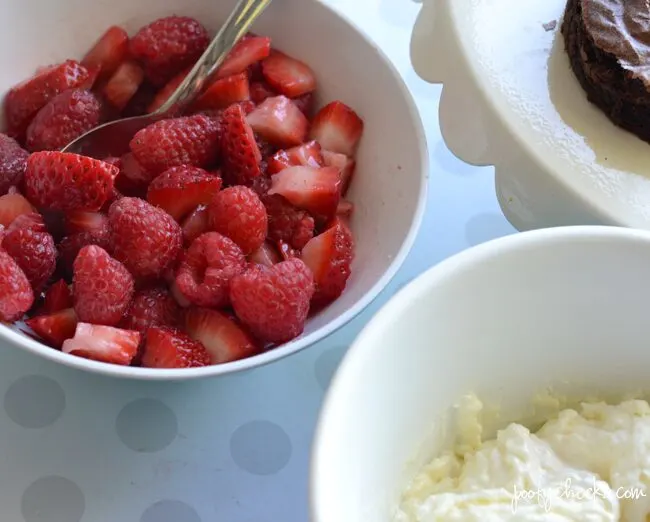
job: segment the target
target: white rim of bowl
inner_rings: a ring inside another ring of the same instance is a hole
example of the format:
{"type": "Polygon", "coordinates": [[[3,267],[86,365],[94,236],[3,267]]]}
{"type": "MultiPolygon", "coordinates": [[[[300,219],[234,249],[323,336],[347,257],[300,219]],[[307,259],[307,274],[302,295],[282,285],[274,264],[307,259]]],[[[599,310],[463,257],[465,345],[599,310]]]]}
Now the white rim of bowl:
{"type": "Polygon", "coordinates": [[[357,316],[378,297],[402,266],[414,243],[423,220],[428,195],[429,159],[427,140],[423,123],[413,97],[399,71],[385,53],[368,34],[345,14],[318,0],[313,0],[342,20],[375,50],[385,65],[391,70],[402,93],[414,126],[421,158],[420,187],[416,210],[409,230],[392,262],[381,278],[372,286],[370,290],[349,309],[333,320],[316,331],[310,334],[258,355],[245,359],[228,363],[197,368],[177,369],[151,369],[138,367],[122,366],[98,362],[67,354],[44,345],[8,327],[0,328],[0,340],[6,341],[36,355],[65,366],[111,377],[153,381],[178,381],[227,375],[261,367],[294,354],[322,340],[344,326],[357,316]]]}
{"type": "Polygon", "coordinates": [[[359,375],[358,367],[363,365],[373,347],[369,340],[376,336],[375,331],[390,323],[392,318],[400,314],[416,299],[433,288],[436,284],[457,272],[465,270],[486,260],[510,252],[549,242],[608,240],[618,240],[633,243],[645,243],[650,250],[650,231],[612,226],[565,226],[517,233],[487,242],[463,251],[442,261],[419,275],[391,298],[374,316],[361,331],[348,350],[332,379],[322,404],[313,440],[310,461],[309,490],[309,501],[310,521],[315,522],[325,522],[319,517],[321,501],[318,492],[322,488],[320,466],[328,456],[322,453],[322,440],[327,429],[328,419],[339,402],[349,400],[349,395],[342,396],[343,392],[339,392],[339,383],[349,381],[352,375],[359,375]]]}

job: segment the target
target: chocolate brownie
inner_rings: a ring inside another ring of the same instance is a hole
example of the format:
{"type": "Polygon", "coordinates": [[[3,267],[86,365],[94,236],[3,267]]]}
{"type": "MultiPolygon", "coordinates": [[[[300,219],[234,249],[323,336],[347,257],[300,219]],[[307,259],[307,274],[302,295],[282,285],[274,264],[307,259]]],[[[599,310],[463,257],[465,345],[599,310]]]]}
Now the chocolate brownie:
{"type": "Polygon", "coordinates": [[[650,0],[568,0],[561,29],[572,68],[590,101],[601,109],[617,125],[635,134],[646,142],[650,142],[650,0]]]}

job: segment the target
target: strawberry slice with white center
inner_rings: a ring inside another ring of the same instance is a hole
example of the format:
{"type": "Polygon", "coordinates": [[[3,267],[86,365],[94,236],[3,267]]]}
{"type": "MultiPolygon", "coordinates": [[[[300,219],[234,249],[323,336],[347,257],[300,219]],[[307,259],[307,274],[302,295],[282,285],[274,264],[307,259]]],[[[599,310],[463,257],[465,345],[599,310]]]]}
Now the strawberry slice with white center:
{"type": "Polygon", "coordinates": [[[62,352],[93,360],[120,365],[129,365],[137,353],[141,335],[136,331],[126,330],[107,326],[84,323],[78,323],[74,337],[65,341],[62,347],[62,352]]]}
{"type": "Polygon", "coordinates": [[[231,75],[243,73],[252,65],[268,57],[271,51],[271,41],[269,37],[250,36],[246,36],[233,48],[220,67],[215,78],[224,78],[231,75]]]}
{"type": "Polygon", "coordinates": [[[317,114],[313,120],[310,134],[310,138],[319,142],[324,149],[343,154],[350,157],[354,156],[364,128],[363,120],[350,107],[339,101],[334,101],[322,108],[317,114]]]}
{"type": "Polygon", "coordinates": [[[277,147],[282,148],[297,146],[305,141],[309,128],[309,122],[303,113],[291,100],[284,96],[276,96],[265,100],[247,116],[247,120],[253,130],[266,141],[277,147]]]}
{"type": "Polygon", "coordinates": [[[341,182],[338,169],[331,167],[324,167],[320,168],[307,166],[294,166],[286,169],[279,173],[272,176],[272,185],[268,195],[278,194],[297,207],[306,210],[316,216],[327,218],[335,214],[341,195],[341,182]]]}
{"type": "Polygon", "coordinates": [[[124,61],[118,68],[112,76],[104,88],[103,92],[105,97],[113,107],[120,111],[125,108],[128,103],[138,90],[144,79],[144,71],[135,61],[124,61]]]}
{"type": "Polygon", "coordinates": [[[99,77],[106,80],[113,73],[126,57],[128,52],[128,45],[129,37],[125,30],[117,26],[112,26],[100,37],[82,60],[81,64],[89,70],[99,68],[99,77]]]}
{"type": "Polygon", "coordinates": [[[320,144],[315,141],[311,141],[302,145],[285,150],[278,151],[271,157],[267,161],[267,174],[272,175],[292,166],[310,166],[314,167],[331,166],[336,165],[328,165],[325,163],[320,144]]]}
{"type": "Polygon", "coordinates": [[[246,73],[238,74],[219,79],[210,85],[206,90],[193,104],[192,111],[218,110],[226,108],[234,103],[250,100],[250,93],[248,77],[246,73]]]}
{"type": "Polygon", "coordinates": [[[194,240],[201,235],[209,230],[209,217],[206,205],[199,205],[185,218],[182,224],[184,246],[189,247],[194,240]]]}
{"type": "Polygon", "coordinates": [[[267,83],[275,90],[291,98],[296,98],[308,93],[313,92],[317,86],[315,75],[311,68],[306,64],[298,60],[278,51],[273,51],[269,57],[262,64],[262,73],[267,83]]]}
{"type": "Polygon", "coordinates": [[[354,258],[354,243],[351,231],[340,218],[335,218],[328,229],[308,242],[302,250],[302,259],[312,271],[316,285],[316,292],[312,299],[312,305],[317,306],[328,304],[340,296],[344,290],[351,272],[351,265],[354,258]]]}
{"type": "Polygon", "coordinates": [[[259,249],[249,255],[248,260],[253,263],[269,267],[271,267],[281,261],[280,255],[275,247],[269,242],[265,241],[259,249]]]}
{"type": "Polygon", "coordinates": [[[0,196],[0,224],[7,228],[19,215],[28,214],[36,211],[29,201],[20,194],[16,193],[11,193],[0,196]]]}
{"type": "Polygon", "coordinates": [[[147,201],[153,205],[163,209],[175,219],[179,221],[191,212],[199,205],[206,205],[211,202],[213,198],[221,188],[222,182],[221,178],[215,176],[200,168],[187,166],[180,166],[169,169],[153,180],[148,188],[147,201]]]}
{"type": "Polygon", "coordinates": [[[261,175],[260,163],[262,156],[253,131],[246,119],[244,112],[240,104],[234,104],[224,111],[221,120],[222,133],[221,140],[221,150],[224,167],[223,172],[225,180],[232,185],[241,184],[246,185],[261,175]]]}
{"type": "Polygon", "coordinates": [[[81,232],[102,233],[108,229],[108,219],[105,214],[98,212],[74,211],[67,214],[65,218],[65,227],[66,235],[70,235],[81,232]]]}
{"type": "Polygon", "coordinates": [[[72,308],[68,308],[48,315],[42,315],[26,320],[25,323],[44,341],[49,345],[55,348],[60,348],[66,340],[72,338],[75,334],[78,321],[76,314],[72,308]]]}
{"type": "Polygon", "coordinates": [[[327,150],[323,150],[322,155],[324,162],[324,166],[329,166],[339,168],[342,184],[341,193],[345,195],[349,187],[351,180],[356,168],[356,160],[345,155],[327,150]]]}
{"type": "Polygon", "coordinates": [[[193,339],[202,343],[210,354],[213,364],[221,364],[247,358],[257,354],[260,350],[256,343],[237,321],[218,311],[204,308],[192,308],[187,311],[185,318],[186,330],[193,339]]]}

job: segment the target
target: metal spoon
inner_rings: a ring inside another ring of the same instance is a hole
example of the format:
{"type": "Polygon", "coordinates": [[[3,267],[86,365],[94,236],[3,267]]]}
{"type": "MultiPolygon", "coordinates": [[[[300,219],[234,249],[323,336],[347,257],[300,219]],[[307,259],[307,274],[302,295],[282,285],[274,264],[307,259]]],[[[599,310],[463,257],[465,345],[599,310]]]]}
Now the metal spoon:
{"type": "Polygon", "coordinates": [[[182,83],[170,97],[165,104],[151,114],[112,121],[90,130],[67,145],[62,151],[80,154],[100,159],[110,156],[120,156],[129,151],[129,143],[137,131],[163,118],[179,114],[194,100],[222,63],[227,55],[265,9],[272,0],[240,0],[227,20],[201,57],[182,83]]]}

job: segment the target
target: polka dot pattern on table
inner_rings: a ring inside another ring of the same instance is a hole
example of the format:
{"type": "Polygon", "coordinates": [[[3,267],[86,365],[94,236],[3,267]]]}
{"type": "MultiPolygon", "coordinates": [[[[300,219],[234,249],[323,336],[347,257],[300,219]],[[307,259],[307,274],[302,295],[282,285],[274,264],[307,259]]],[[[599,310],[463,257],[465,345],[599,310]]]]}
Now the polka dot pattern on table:
{"type": "Polygon", "coordinates": [[[180,501],[172,500],[163,500],[151,505],[143,514],[139,522],[202,522],[196,511],[190,506],[180,501]]]}
{"type": "Polygon", "coordinates": [[[34,429],[39,429],[50,425],[57,421],[65,409],[66,401],[64,390],[57,382],[48,377],[37,375],[28,375],[18,379],[9,387],[4,396],[4,408],[10,419],[23,428],[34,429]]]}
{"type": "Polygon", "coordinates": [[[288,464],[293,450],[291,440],[285,431],[279,425],[263,420],[256,420],[240,426],[231,436],[230,445],[231,456],[236,464],[242,469],[256,475],[271,475],[279,472],[288,464]]]}
{"type": "Polygon", "coordinates": [[[478,214],[468,220],[466,224],[465,231],[466,240],[471,247],[488,241],[494,239],[515,233],[515,229],[511,226],[504,216],[496,213],[484,213],[478,214]]]}
{"type": "Polygon", "coordinates": [[[344,355],[347,348],[346,346],[338,346],[340,347],[331,348],[321,353],[316,360],[314,368],[315,376],[321,388],[325,391],[328,387],[332,378],[338,367],[344,355]]]}
{"type": "Polygon", "coordinates": [[[25,491],[22,497],[21,508],[25,522],[80,522],[85,510],[85,503],[84,494],[75,483],[61,476],[47,476],[39,479],[32,483],[25,491]]]}
{"type": "Polygon", "coordinates": [[[149,453],[161,451],[171,444],[178,434],[178,421],[173,411],[159,400],[143,398],[133,401],[126,405],[119,413],[116,423],[116,431],[121,441],[129,448],[136,452],[149,453]]]}

